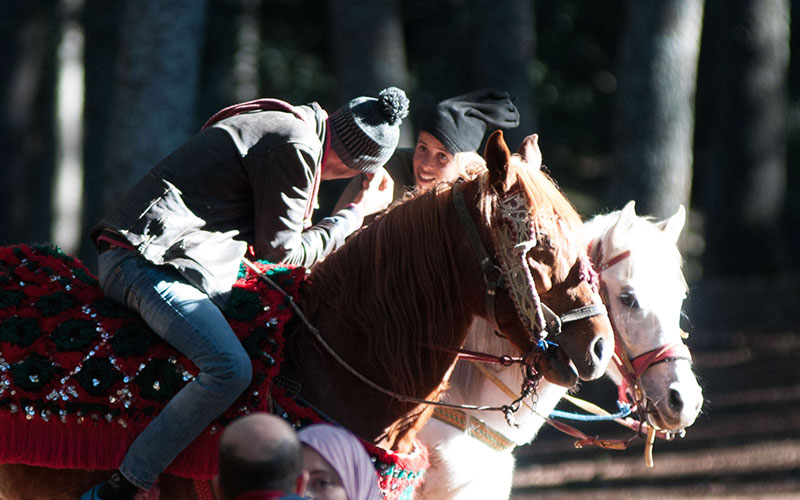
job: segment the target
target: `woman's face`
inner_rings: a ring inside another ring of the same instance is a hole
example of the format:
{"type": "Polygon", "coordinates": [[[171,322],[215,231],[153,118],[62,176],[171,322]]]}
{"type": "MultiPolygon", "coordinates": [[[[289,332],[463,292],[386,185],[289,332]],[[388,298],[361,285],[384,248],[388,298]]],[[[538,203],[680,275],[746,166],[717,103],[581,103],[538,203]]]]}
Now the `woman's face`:
{"type": "Polygon", "coordinates": [[[428,132],[420,131],[413,159],[413,163],[416,186],[421,191],[427,191],[440,182],[455,182],[459,175],[457,166],[454,157],[438,139],[428,132]]]}
{"type": "Polygon", "coordinates": [[[347,495],[340,477],[327,460],[326,460],[314,449],[304,444],[302,448],[303,471],[309,473],[309,479],[303,495],[313,500],[348,500],[347,495]]]}

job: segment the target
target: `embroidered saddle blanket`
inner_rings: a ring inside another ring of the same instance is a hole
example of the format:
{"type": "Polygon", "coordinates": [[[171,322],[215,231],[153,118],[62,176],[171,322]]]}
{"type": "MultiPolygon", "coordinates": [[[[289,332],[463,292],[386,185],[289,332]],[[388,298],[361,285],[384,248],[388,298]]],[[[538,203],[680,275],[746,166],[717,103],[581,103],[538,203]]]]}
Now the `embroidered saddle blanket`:
{"type": "MultiPolygon", "coordinates": [[[[53,247],[18,245],[0,248],[0,429],[0,463],[20,463],[54,468],[109,469],[117,468],[131,442],[173,396],[199,373],[193,363],[154,334],[137,315],[103,296],[96,278],[80,261],[53,247]]],[[[224,313],[252,360],[254,373],[250,388],[170,465],[166,473],[197,479],[209,479],[216,473],[217,445],[220,432],[229,421],[250,411],[271,411],[270,399],[282,407],[288,421],[296,427],[323,420],[312,409],[301,406],[273,381],[282,365],[285,327],[294,315],[281,294],[243,266],[224,313]]],[[[411,498],[428,466],[427,451],[421,444],[411,456],[398,454],[364,443],[376,466],[383,495],[389,499],[411,498]]],[[[307,270],[257,262],[257,267],[276,282],[295,300],[307,270]]]]}

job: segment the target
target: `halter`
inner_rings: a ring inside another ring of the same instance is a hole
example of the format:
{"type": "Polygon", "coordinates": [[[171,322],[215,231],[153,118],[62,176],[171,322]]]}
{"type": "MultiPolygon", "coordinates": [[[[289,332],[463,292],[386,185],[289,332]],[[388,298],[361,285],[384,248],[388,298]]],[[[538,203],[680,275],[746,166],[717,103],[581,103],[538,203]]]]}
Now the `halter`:
{"type": "MultiPolygon", "coordinates": [[[[622,376],[623,380],[618,386],[618,398],[620,402],[631,404],[633,409],[644,406],[644,397],[638,380],[648,368],[659,363],[680,360],[692,361],[691,353],[686,345],[682,342],[669,343],[658,347],[633,358],[627,354],[624,339],[618,334],[618,329],[614,326],[615,342],[615,353],[612,359],[622,376]],[[633,397],[634,401],[630,401],[629,392],[633,397]]],[[[602,280],[602,273],[611,267],[629,258],[631,254],[630,250],[626,250],[603,262],[603,254],[602,241],[599,241],[595,250],[596,260],[603,263],[597,266],[597,271],[601,278],[601,293],[608,302],[607,290],[602,280]]],[[[686,334],[682,330],[681,337],[685,338],[686,334]]],[[[613,317],[609,316],[609,317],[614,327],[613,317]]],[[[589,248],[591,254],[592,248],[591,242],[589,248]]]]}
{"type": "Polygon", "coordinates": [[[504,222],[492,235],[502,267],[498,266],[486,250],[464,199],[463,194],[456,184],[452,189],[454,207],[467,235],[469,243],[479,261],[487,288],[485,300],[489,321],[497,325],[495,307],[497,288],[504,284],[514,303],[521,321],[525,325],[531,340],[536,343],[550,335],[555,336],[561,332],[563,324],[589,318],[597,315],[608,314],[604,304],[593,304],[571,310],[560,316],[540,300],[533,278],[525,258],[527,252],[538,244],[531,229],[528,217],[529,208],[523,192],[516,192],[504,198],[500,203],[501,220],[504,222]]]}

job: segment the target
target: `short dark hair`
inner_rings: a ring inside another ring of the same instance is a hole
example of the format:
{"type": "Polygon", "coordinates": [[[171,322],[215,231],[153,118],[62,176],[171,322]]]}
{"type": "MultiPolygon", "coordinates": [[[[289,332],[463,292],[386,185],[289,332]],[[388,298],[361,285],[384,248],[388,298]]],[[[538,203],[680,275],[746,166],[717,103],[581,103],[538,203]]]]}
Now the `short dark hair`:
{"type": "Polygon", "coordinates": [[[282,440],[278,443],[265,443],[264,447],[269,449],[261,456],[269,456],[267,460],[252,460],[236,454],[236,446],[220,442],[218,481],[224,495],[229,498],[233,498],[245,492],[260,490],[278,490],[288,493],[294,493],[297,477],[302,474],[302,463],[301,446],[298,441],[282,440]]]}

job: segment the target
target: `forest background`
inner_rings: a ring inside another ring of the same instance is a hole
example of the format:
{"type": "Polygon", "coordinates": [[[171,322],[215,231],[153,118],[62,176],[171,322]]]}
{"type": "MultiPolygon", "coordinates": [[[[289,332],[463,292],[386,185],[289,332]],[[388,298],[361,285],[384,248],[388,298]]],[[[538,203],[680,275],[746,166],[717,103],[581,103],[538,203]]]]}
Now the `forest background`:
{"type": "MultiPolygon", "coordinates": [[[[373,95],[390,84],[405,88],[412,102],[410,117],[404,123],[400,146],[413,146],[416,128],[434,102],[484,86],[510,90],[521,112],[521,126],[505,135],[513,149],[525,135],[538,132],[546,167],[585,217],[619,208],[635,199],[638,213],[666,218],[682,204],[689,208],[689,226],[680,241],[691,289],[684,328],[729,333],[750,323],[768,330],[792,329],[800,323],[800,179],[800,41],[791,36],[798,22],[790,15],[799,0],[608,0],[600,3],[576,0],[170,0],[38,0],[34,2],[0,0],[0,151],[3,161],[0,171],[0,243],[52,243],[78,256],[94,269],[96,258],[86,231],[145,172],[189,138],[218,108],[259,97],[277,97],[298,105],[316,100],[330,112],[357,95],[373,95]]],[[[335,182],[324,185],[318,217],[329,211],[343,185],[335,182]]]]}

